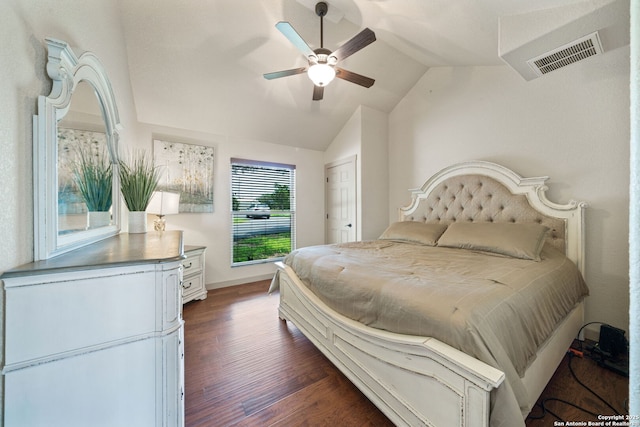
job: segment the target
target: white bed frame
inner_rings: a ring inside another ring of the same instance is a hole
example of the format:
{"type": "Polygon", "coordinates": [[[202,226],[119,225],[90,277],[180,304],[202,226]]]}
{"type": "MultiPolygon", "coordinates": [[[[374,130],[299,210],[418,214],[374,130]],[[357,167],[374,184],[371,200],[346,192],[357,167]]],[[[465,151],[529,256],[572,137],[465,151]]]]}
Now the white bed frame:
{"type": "MultiPolygon", "coordinates": [[[[403,335],[370,328],[337,313],[327,306],[304,285],[289,266],[280,262],[272,287],[279,286],[280,292],[279,317],[295,325],[396,425],[453,427],[489,426],[490,392],[502,383],[505,377],[504,373],[434,338],[403,335]]],[[[565,205],[554,204],[545,198],[547,177],[523,178],[505,167],[492,163],[476,161],[458,164],[445,168],[432,177],[419,189],[413,190],[411,205],[400,209],[399,220],[415,220],[421,203],[450,178],[465,175],[487,176],[503,184],[517,198],[522,199],[523,195],[542,220],[561,220],[561,228],[553,230],[561,233],[558,243],[584,274],[584,204],[572,201],[565,205]]],[[[529,407],[532,408],[583,324],[583,304],[581,303],[567,316],[538,352],[537,358],[526,371],[523,381],[529,396],[529,407]]]]}

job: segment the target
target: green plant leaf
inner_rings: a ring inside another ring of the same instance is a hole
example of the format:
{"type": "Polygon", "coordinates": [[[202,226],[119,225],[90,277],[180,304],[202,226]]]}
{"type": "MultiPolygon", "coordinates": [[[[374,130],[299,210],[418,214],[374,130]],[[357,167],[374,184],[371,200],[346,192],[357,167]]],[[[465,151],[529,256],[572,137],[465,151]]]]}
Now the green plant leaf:
{"type": "Polygon", "coordinates": [[[119,164],[119,172],[121,191],[126,205],[129,211],[145,211],[156,188],[160,177],[159,169],[153,163],[144,150],[139,150],[131,154],[127,160],[120,159],[119,164]]]}
{"type": "Polygon", "coordinates": [[[89,211],[108,211],[112,203],[112,182],[113,177],[112,166],[107,159],[106,152],[80,148],[77,152],[76,160],[71,164],[74,180],[85,203],[89,211]]]}

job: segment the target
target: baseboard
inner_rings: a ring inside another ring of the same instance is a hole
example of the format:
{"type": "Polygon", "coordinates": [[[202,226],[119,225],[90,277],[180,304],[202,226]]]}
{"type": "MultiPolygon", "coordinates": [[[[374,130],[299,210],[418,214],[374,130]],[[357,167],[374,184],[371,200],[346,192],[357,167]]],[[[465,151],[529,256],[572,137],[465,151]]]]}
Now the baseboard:
{"type": "Polygon", "coordinates": [[[582,332],[583,336],[581,339],[587,339],[596,342],[598,342],[599,336],[600,331],[599,333],[600,326],[596,324],[597,325],[590,325],[585,327],[582,332]]]}
{"type": "Polygon", "coordinates": [[[210,290],[222,288],[244,284],[249,283],[265,280],[271,280],[273,277],[273,273],[269,273],[261,275],[226,281],[206,284],[206,289],[210,290]]]}

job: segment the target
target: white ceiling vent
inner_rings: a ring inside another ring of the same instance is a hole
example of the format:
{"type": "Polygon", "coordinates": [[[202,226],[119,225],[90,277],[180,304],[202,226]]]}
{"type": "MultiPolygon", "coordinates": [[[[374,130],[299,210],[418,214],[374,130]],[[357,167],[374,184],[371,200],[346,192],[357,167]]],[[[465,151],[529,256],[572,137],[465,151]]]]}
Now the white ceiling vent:
{"type": "Polygon", "coordinates": [[[534,71],[539,76],[595,55],[602,54],[603,52],[598,32],[595,32],[591,34],[580,38],[572,42],[538,56],[527,61],[527,63],[534,71]]]}

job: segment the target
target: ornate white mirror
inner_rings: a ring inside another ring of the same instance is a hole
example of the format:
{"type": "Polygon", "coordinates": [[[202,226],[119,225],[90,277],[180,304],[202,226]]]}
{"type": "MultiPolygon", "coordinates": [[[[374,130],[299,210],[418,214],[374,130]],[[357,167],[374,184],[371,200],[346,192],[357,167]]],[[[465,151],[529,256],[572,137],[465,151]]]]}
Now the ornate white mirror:
{"type": "Polygon", "coordinates": [[[48,53],[47,72],[53,83],[51,93],[47,96],[40,96],[38,102],[38,113],[34,118],[34,260],[43,260],[117,234],[120,230],[120,219],[118,167],[118,138],[121,128],[116,105],[109,80],[102,65],[96,56],[88,51],[77,57],[66,42],[46,38],[48,53]]]}

